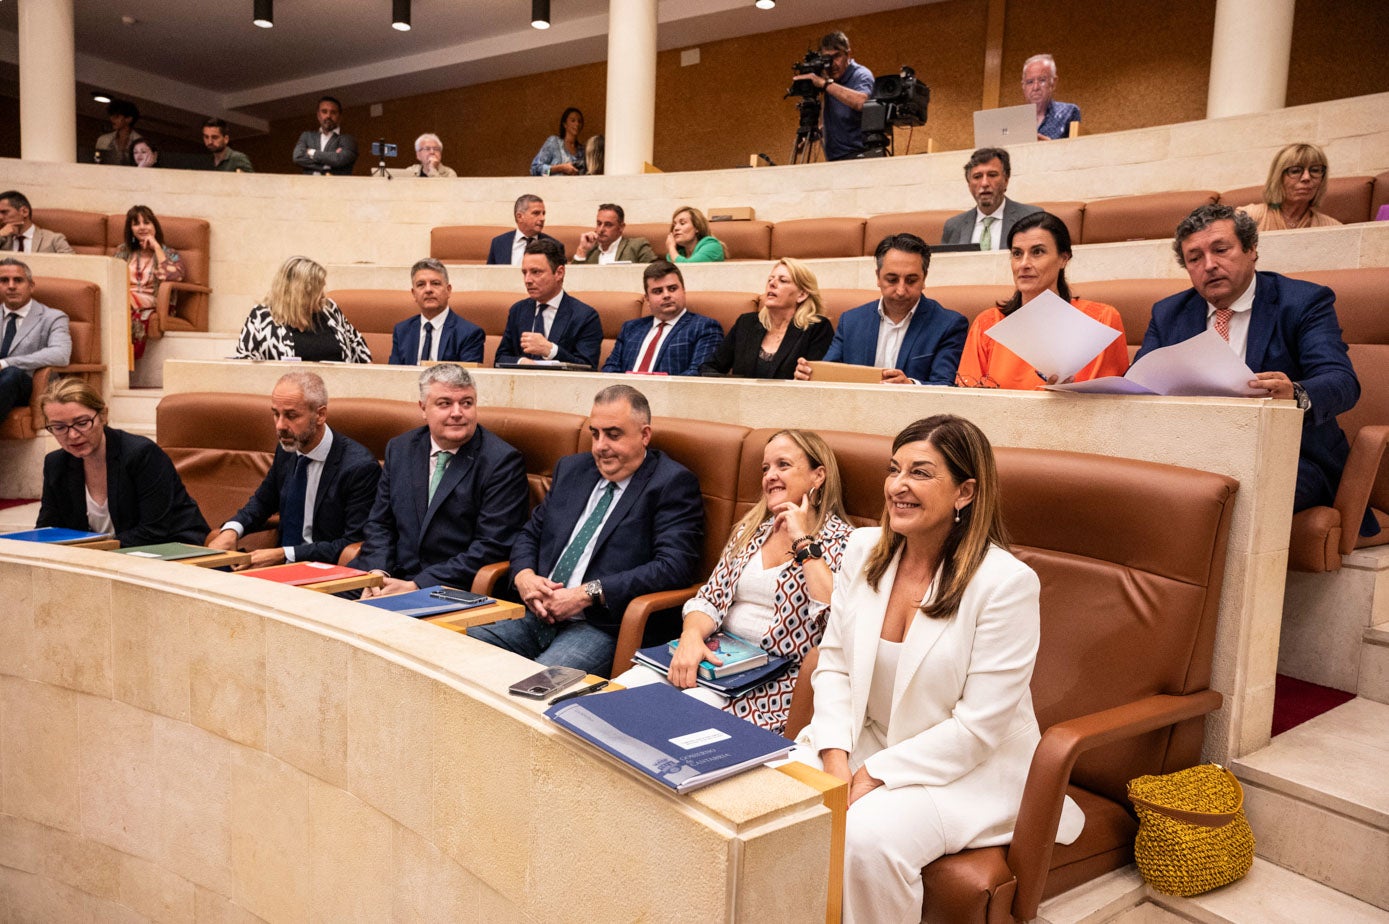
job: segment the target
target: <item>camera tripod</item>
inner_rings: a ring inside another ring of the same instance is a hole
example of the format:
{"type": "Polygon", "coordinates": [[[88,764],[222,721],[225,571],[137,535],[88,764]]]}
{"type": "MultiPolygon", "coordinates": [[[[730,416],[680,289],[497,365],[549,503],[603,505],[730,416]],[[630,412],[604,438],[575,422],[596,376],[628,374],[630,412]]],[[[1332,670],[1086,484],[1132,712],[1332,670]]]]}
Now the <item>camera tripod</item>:
{"type": "Polygon", "coordinates": [[[821,103],[818,97],[802,98],[797,104],[800,118],[790,163],[810,163],[814,161],[817,147],[821,145],[822,132],[820,128],[821,103]]]}
{"type": "Polygon", "coordinates": [[[379,161],[377,166],[372,169],[371,175],[375,177],[383,177],[389,180],[394,179],[387,168],[385,159],[384,158],[379,161]]]}

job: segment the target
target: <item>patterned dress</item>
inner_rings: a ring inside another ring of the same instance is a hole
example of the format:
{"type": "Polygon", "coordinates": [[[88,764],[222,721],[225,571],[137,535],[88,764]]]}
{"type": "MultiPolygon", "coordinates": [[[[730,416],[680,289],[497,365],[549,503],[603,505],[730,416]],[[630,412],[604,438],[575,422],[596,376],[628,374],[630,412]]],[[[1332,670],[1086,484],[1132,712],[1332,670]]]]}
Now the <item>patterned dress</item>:
{"type": "MultiPolygon", "coordinates": [[[[244,324],[237,346],[237,357],[264,360],[280,360],[298,356],[295,346],[295,329],[275,322],[268,308],[258,305],[253,308],[244,324]]],[[[315,323],[331,332],[341,353],[341,361],[353,363],[371,363],[371,353],[363,337],[331,299],[325,299],[323,308],[315,315],[315,323]]]]}
{"type": "MultiPolygon", "coordinates": [[[[769,653],[790,659],[793,666],[779,678],[729,702],[724,708],[738,716],[776,733],[783,732],[788,717],[792,695],[803,658],[820,641],[825,629],[829,605],[814,601],[809,595],[802,567],[792,564],[782,570],[775,589],[773,617],[760,643],[769,653]]],[[[741,531],[735,531],[707,582],[684,608],[686,613],[696,610],[710,616],[720,627],[733,603],[734,592],[744,568],[760,550],[771,533],[773,520],[769,518],[762,523],[746,548],[734,554],[741,531]]],[[[824,559],[832,572],[838,572],[843,552],[853,528],[838,517],[830,516],[820,531],[824,559]]]]}
{"type": "Polygon", "coordinates": [[[165,259],[157,262],[152,252],[139,249],[132,252],[128,246],[123,244],[115,253],[115,257],[127,261],[131,340],[134,359],[141,358],[145,350],[150,320],[156,309],[158,285],[163,281],[174,282],[185,280],[186,269],[178,253],[172,248],[164,246],[165,259]]]}

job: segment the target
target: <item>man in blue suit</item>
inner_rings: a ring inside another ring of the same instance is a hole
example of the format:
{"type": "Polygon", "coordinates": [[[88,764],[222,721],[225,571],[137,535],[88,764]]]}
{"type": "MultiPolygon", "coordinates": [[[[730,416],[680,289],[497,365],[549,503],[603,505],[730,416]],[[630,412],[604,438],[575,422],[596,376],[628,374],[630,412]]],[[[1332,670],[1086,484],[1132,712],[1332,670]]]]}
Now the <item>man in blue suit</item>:
{"type": "Polygon", "coordinates": [[[1258,233],[1255,223],[1245,213],[1224,205],[1200,206],[1178,225],[1173,249],[1193,282],[1193,288],[1156,303],[1137,360],[1151,350],[1179,343],[1210,329],[1220,334],[1256,375],[1249,385],[1264,392],[1267,397],[1294,400],[1305,413],[1293,511],[1333,503],[1349,451],[1348,443],[1335,418],[1355,405],[1361,392],[1335,312],[1335,294],[1330,288],[1256,270],[1258,233]]]}
{"type": "Polygon", "coordinates": [[[592,451],[565,457],[556,465],[553,486],[512,545],[511,566],[516,590],[529,611],[524,617],[469,630],[470,635],[550,666],[565,665],[608,676],[623,615],[630,601],[643,594],[690,585],[695,580],[703,541],[703,504],[697,479],[690,471],[658,451],[648,449],[651,432],[649,404],[642,393],[626,385],[613,385],[596,394],[589,421],[592,451]]]}
{"type": "Polygon", "coordinates": [[[521,453],[477,422],[477,392],[471,376],[460,366],[445,363],[427,368],[419,377],[420,403],[425,425],[394,438],[387,445],[385,463],[361,550],[351,566],[384,574],[384,587],[365,591],[364,596],[400,593],[438,584],[467,589],[482,565],[507,559],[513,534],[524,524],[528,508],[528,480],[521,453]]]}
{"type": "Polygon", "coordinates": [[[724,337],[724,330],[714,319],[688,311],[682,273],[677,266],[664,260],[657,260],[646,267],[643,276],[648,316],[624,322],[612,350],[601,370],[608,373],[636,372],[699,376],[699,366],[712,357],[724,337]]]}
{"type": "Polygon", "coordinates": [[[496,364],[555,360],[586,365],[596,369],[602,345],[602,325],[596,309],[562,291],[566,268],[563,246],[550,238],[529,243],[522,265],[523,280],[528,296],[511,306],[495,359],[496,364]]]}
{"type": "MultiPolygon", "coordinates": [[[[487,261],[487,265],[521,265],[528,244],[536,240],[549,240],[559,244],[558,240],[543,233],[546,215],[544,200],[537,196],[528,194],[519,197],[515,202],[514,215],[517,231],[500,234],[492,240],[487,261]]],[[[563,255],[563,244],[560,248],[563,255]]]]}
{"type": "Polygon", "coordinates": [[[411,294],[420,310],[420,316],[404,319],[394,327],[389,364],[415,365],[428,361],[482,363],[486,337],[482,329],[449,310],[450,285],[446,266],[434,258],[424,258],[411,268],[411,294]]]}
{"type": "Polygon", "coordinates": [[[313,372],[297,371],[281,376],[271,393],[271,410],[279,444],[269,472],[248,501],[207,544],[211,547],[233,551],[244,534],[264,529],[271,515],[280,514],[279,547],[253,550],[248,567],[262,567],[289,562],[336,562],[344,547],[361,539],[376,493],[381,468],[371,450],[327,426],[328,396],[323,380],[313,372]]]}
{"type": "MultiPolygon", "coordinates": [[[[930,247],[916,235],[903,233],[885,237],[876,248],[877,282],[883,297],[843,313],[825,360],[882,368],[882,383],[952,385],[969,328],[965,317],[922,295],[930,258],[930,247]]],[[[795,375],[798,380],[812,379],[811,363],[800,358],[795,375]]]]}

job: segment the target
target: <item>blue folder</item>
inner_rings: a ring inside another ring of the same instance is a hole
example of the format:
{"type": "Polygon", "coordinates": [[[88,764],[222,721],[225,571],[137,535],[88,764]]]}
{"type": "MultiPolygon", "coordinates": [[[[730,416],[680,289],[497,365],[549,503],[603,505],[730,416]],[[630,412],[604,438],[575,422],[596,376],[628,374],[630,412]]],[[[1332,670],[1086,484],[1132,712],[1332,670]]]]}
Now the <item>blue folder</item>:
{"type": "Polygon", "coordinates": [[[18,531],[0,534],[0,538],[21,541],[61,544],[65,544],[110,538],[111,533],[101,533],[69,529],[58,527],[44,527],[35,529],[18,531]]]}
{"type": "Polygon", "coordinates": [[[443,599],[431,596],[433,592],[442,589],[442,585],[434,585],[406,593],[360,600],[363,604],[417,618],[460,611],[486,605],[494,601],[490,598],[485,598],[477,603],[467,604],[443,599]]]}

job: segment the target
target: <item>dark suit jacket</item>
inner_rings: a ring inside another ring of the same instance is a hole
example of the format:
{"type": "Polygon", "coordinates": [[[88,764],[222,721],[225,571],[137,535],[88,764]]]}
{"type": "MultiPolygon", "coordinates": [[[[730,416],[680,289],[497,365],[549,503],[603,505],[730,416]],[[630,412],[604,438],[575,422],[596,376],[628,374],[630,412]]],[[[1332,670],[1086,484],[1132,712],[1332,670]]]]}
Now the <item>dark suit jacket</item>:
{"type": "MultiPolygon", "coordinates": [[[[601,321],[595,309],[565,292],[559,305],[547,339],[558,346],[556,360],[573,363],[584,363],[597,370],[603,336],[601,321]]],[[[536,304],[534,299],[526,298],[513,304],[510,309],[502,338],[495,357],[495,363],[516,362],[525,355],[521,348],[521,334],[532,329],[535,320],[536,304]]]]}
{"type": "MultiPolygon", "coordinates": [[[[1335,293],[1329,288],[1267,272],[1257,273],[1244,361],[1253,372],[1280,371],[1305,388],[1313,406],[1304,416],[1300,456],[1316,469],[1324,483],[1317,488],[1321,504],[1332,505],[1350,447],[1335,417],[1354,406],[1361,392],[1335,312],[1335,293]]],[[[1184,341],[1206,330],[1207,303],[1194,288],[1162,300],[1153,307],[1150,323],[1135,361],[1150,350],[1184,341]]]]}
{"type": "MultiPolygon", "coordinates": [[[[381,469],[372,452],[338,431],[333,431],[331,446],[320,477],[314,501],[313,542],[294,546],[294,560],[336,563],[341,552],[350,543],[363,540],[365,525],[374,501],[381,469]]],[[[243,526],[246,532],[253,532],[264,528],[271,515],[280,512],[287,483],[298,455],[277,446],[271,469],[250,499],[231,519],[243,526]]]]}
{"type": "MultiPolygon", "coordinates": [[[[657,450],[651,450],[616,503],[595,542],[595,546],[582,580],[601,580],[606,605],[586,608],[583,616],[596,627],[616,635],[626,607],[633,598],[651,592],[687,586],[695,581],[703,542],[704,512],[699,484],[693,473],[657,450]]],[[[514,541],[510,559],[513,576],[528,568],[545,577],[554,569],[601,475],[590,453],[580,453],[563,458],[556,464],[552,488],[514,541]]]]}
{"type": "MultiPolygon", "coordinates": [[[[652,364],[652,371],[676,375],[700,375],[700,365],[711,359],[724,337],[724,331],[716,320],[686,310],[666,335],[652,364]]],[[[607,373],[621,373],[634,370],[641,361],[641,344],[652,328],[652,318],[648,316],[624,322],[612,350],[601,370],[607,373]]]]}
{"type": "MultiPolygon", "coordinates": [[[[947,220],[943,230],[941,244],[966,244],[971,242],[974,227],[979,211],[975,208],[966,211],[947,220]]],[[[1016,202],[1005,197],[1002,222],[1000,226],[991,229],[995,240],[1002,242],[1002,246],[1006,247],[1007,236],[1018,219],[1031,213],[1043,211],[1040,207],[1016,202]]]]}
{"type": "MultiPolygon", "coordinates": [[[[756,377],[756,365],[762,341],[766,331],[758,319],[757,312],[750,312],[739,316],[732,329],[719,346],[712,359],[701,366],[700,373],[707,376],[730,375],[738,377],[756,377]]],[[[834,338],[833,326],[826,317],[804,329],[790,324],[773,359],[771,379],[793,379],[798,357],[813,361],[824,358],[834,338]]]]}
{"type": "MultiPolygon", "coordinates": [[[[187,492],[171,460],[152,440],[109,427],[105,431],[105,451],[107,470],[108,508],[116,538],[123,547],[178,541],[196,544],[204,543],[210,530],[196,503],[187,492]]],[[[42,502],[36,525],[88,530],[83,461],[60,449],[47,454],[44,462],[42,502]]]]}
{"type": "MultiPolygon", "coordinates": [[[[922,295],[902,340],[895,367],[922,384],[952,385],[968,332],[968,321],[959,313],[946,309],[936,301],[922,295]]],[[[878,333],[881,320],[878,310],[879,302],[873,301],[841,314],[837,331],[826,355],[825,360],[868,366],[875,365],[878,333]]]]}
{"type": "MultiPolygon", "coordinates": [[[[476,325],[460,317],[451,310],[446,310],[442,329],[439,333],[438,360],[442,361],[482,363],[486,339],[484,331],[476,325]]],[[[389,364],[416,365],[419,356],[421,332],[421,315],[417,314],[397,323],[393,330],[392,347],[389,364]]]]}
{"type": "Polygon", "coordinates": [[[387,444],[386,457],[360,554],[350,565],[366,570],[378,569],[422,587],[441,583],[464,589],[469,588],[477,571],[484,564],[506,560],[512,538],[525,521],[529,502],[527,474],[521,453],[479,424],[473,436],[451,459],[431,503],[428,499],[430,440],[428,428],[423,426],[394,438],[387,444]]]}
{"type": "MultiPolygon", "coordinates": [[[[615,257],[617,262],[649,263],[656,260],[657,256],[646,238],[624,236],[619,240],[615,257]]],[[[582,261],[576,255],[572,262],[586,264],[597,265],[599,261],[599,249],[596,245],[588,253],[582,261]]]]}
{"type": "MultiPolygon", "coordinates": [[[[515,230],[498,235],[492,239],[486,264],[491,265],[512,265],[512,249],[514,240],[515,230]]],[[[561,243],[561,248],[563,252],[563,244],[543,231],[536,235],[537,239],[546,239],[561,243]]]]}
{"type": "Polygon", "coordinates": [[[302,132],[293,153],[293,162],[301,167],[304,174],[315,174],[330,173],[336,175],[351,175],[358,156],[357,144],[354,137],[340,131],[333,140],[333,150],[318,150],[321,143],[321,136],[319,130],[302,132]],[[307,151],[316,149],[316,154],[310,158],[307,151]]]}

